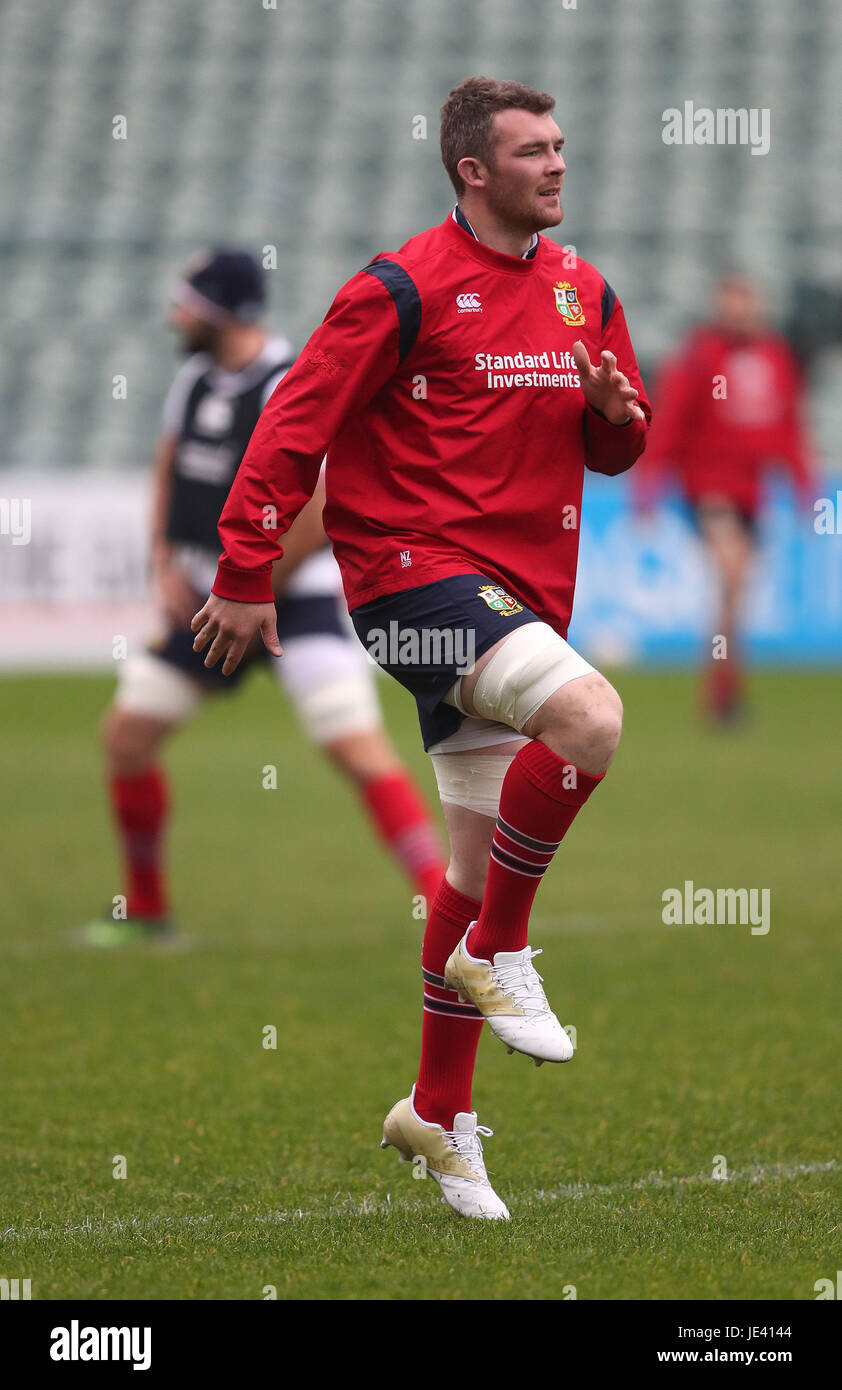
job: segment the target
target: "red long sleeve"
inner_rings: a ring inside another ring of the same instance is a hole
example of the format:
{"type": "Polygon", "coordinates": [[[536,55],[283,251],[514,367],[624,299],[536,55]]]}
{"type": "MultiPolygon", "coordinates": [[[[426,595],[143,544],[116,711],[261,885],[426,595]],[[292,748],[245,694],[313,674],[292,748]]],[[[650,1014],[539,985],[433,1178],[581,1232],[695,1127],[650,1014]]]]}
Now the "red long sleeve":
{"type": "Polygon", "coordinates": [[[218,524],[223,547],[213,591],[217,596],[248,602],[268,602],[272,600],[271,563],[284,552],[277,541],[313,494],[326,450],[348,414],[363,408],[396,368],[398,361],[398,318],[389,293],[378,279],[360,272],[340,290],[327,316],[263,409],[218,524]]]}

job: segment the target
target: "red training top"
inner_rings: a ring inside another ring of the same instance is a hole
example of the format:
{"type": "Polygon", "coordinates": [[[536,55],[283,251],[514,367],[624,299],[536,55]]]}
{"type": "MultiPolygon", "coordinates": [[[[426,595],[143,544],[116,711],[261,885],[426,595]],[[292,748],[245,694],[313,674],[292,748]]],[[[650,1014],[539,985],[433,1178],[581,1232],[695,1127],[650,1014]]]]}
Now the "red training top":
{"type": "Polygon", "coordinates": [[[653,502],[666,472],[675,471],[688,498],[695,503],[705,497],[722,496],[751,512],[757,508],[763,471],[776,462],[785,466],[804,495],[810,484],[810,447],[803,415],[803,387],[794,355],[784,339],[770,332],[742,336],[712,325],[696,328],[679,351],[661,370],[656,397],[657,419],[651,433],[646,459],[637,476],[639,499],[653,502]]]}
{"type": "Polygon", "coordinates": [[[220,520],[222,553],[213,592],[230,600],[271,601],[271,563],[279,554],[277,542],[314,491],[323,455],[327,452],[325,525],[341,570],[349,609],[386,594],[477,570],[510,590],[564,636],[568,628],[575,584],[584,467],[614,476],[628,469],[644,448],[648,426],[636,420],[617,427],[586,405],[570,348],[581,337],[593,363],[608,348],[637,391],[648,422],[650,415],[621,306],[597,270],[541,236],[523,259],[497,252],[478,241],[458,207],[443,224],[414,237],[397,253],[382,254],[349,280],[260,415],[220,520]]]}

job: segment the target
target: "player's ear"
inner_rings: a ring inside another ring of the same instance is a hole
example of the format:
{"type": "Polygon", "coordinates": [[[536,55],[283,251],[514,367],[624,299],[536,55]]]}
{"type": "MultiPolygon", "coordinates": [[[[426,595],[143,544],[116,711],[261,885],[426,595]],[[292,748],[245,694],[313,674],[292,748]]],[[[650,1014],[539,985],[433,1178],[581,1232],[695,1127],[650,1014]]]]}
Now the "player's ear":
{"type": "Polygon", "coordinates": [[[457,172],[463,183],[470,188],[480,188],[486,186],[487,171],[484,165],[477,159],[473,157],[465,157],[457,164],[457,172]]]}

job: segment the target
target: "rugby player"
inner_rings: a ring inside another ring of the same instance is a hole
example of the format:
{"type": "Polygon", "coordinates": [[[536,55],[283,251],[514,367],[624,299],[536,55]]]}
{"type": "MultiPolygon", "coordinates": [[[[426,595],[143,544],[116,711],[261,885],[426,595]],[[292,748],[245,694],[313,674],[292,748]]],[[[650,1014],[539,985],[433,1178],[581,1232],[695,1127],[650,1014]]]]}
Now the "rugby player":
{"type": "Polygon", "coordinates": [[[424,745],[432,756],[450,839],[450,865],[427,922],[422,955],[424,998],[421,1063],[416,1084],[386,1117],[382,1138],[406,1159],[421,1157],[454,1211],[483,1219],[508,1219],[508,1210],[488,1181],[470,1085],[483,1021],[508,1048],[541,1062],[570,1060],[573,1046],[547,1001],[528,940],[528,916],[538,884],[576,815],[606,774],[620,737],[622,705],[612,686],[565,641],[575,584],[584,467],[613,476],[629,468],[644,448],[649,412],[619,300],[600,272],[541,234],[562,222],[563,141],[549,96],[524,84],[470,77],[450,93],[441,113],[441,155],[459,201],[441,224],[412,238],[398,253],[382,253],[349,280],[262,414],[219,524],[223,550],[211,595],[191,624],[207,665],[233,674],[256,631],[277,651],[271,572],[278,541],[311,495],[327,450],[325,518],[357,633],[375,655],[385,631],[402,638],[376,659],[416,697],[424,745]],[[432,631],[460,637],[438,663],[424,660],[424,639],[432,631]],[[476,658],[471,669],[461,658],[468,638],[476,658]]]}
{"type": "MultiPolygon", "coordinates": [[[[110,798],[124,856],[126,917],[96,920],[81,930],[83,944],[114,947],[135,939],[163,939],[174,935],[164,855],[170,793],[159,755],[166,740],[194,716],[207,698],[232,685],[194,653],[190,619],[213,579],[219,554],[218,517],[263,406],[291,365],[294,356],[288,340],[270,333],[261,321],[265,284],[262,269],[247,251],[223,248],[193,258],[174,288],[170,321],[187,356],[167,395],[155,463],[151,551],[153,576],[166,620],[160,639],[126,661],[103,729],[110,798]]],[[[284,556],[274,564],[272,579],[277,624],[286,644],[284,663],[271,663],[308,736],[352,783],[371,822],[418,895],[431,904],[445,872],[440,842],[428,809],[384,731],[371,666],[350,625],[339,576],[321,521],[324,491],[321,481],[291,531],[284,556]]],[[[266,654],[259,639],[238,669],[239,675],[266,654]]]]}
{"type": "Polygon", "coordinates": [[[723,275],[715,287],[713,319],[694,328],[663,368],[657,383],[657,417],[643,466],[637,472],[636,501],[641,514],[649,513],[670,474],[675,476],[701,536],[718,588],[714,633],[725,641],[713,644],[703,673],[702,708],[709,719],[728,724],[745,713],[745,663],[740,640],[740,625],[747,581],[757,552],[759,514],[764,476],[777,463],[791,475],[801,503],[811,507],[811,446],[805,421],[803,377],[788,342],[767,326],[760,290],[741,273],[723,275]]]}

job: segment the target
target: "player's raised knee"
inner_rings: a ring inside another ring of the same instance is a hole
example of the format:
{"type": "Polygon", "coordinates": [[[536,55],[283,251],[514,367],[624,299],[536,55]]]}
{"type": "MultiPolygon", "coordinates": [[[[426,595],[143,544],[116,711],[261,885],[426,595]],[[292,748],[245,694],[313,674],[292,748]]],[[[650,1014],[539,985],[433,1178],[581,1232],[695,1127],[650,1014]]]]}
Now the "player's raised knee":
{"type": "Polygon", "coordinates": [[[539,738],[585,772],[595,775],[607,769],[618,747],[622,730],[623,707],[618,694],[606,679],[595,671],[558,689],[544,704],[530,722],[526,730],[530,737],[539,738]]]}
{"type": "Polygon", "coordinates": [[[563,687],[595,672],[593,668],[556,632],[546,623],[536,621],[524,625],[512,633],[481,670],[473,689],[472,710],[477,716],[508,724],[517,731],[533,737],[528,726],[538,711],[563,687]]]}
{"type": "Polygon", "coordinates": [[[623,707],[619,696],[609,682],[599,677],[601,683],[584,717],[583,733],[589,740],[594,749],[600,752],[607,766],[617,749],[621,738],[623,721],[623,707]]]}

